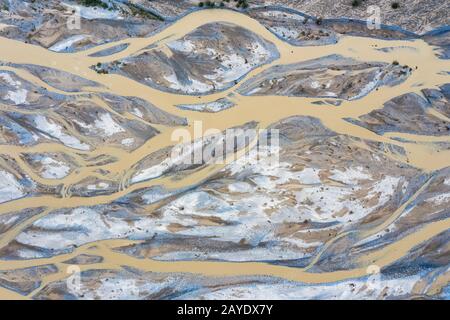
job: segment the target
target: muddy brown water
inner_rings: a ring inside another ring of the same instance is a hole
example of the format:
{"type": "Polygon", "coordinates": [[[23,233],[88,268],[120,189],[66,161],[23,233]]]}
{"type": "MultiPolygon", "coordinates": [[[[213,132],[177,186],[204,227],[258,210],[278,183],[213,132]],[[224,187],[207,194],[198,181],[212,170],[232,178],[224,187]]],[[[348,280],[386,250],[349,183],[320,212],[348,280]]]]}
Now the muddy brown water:
{"type": "MultiPolygon", "coordinates": [[[[106,92],[124,96],[133,96],[141,98],[168,112],[187,118],[190,125],[187,130],[193,131],[193,121],[203,121],[203,129],[215,128],[221,130],[241,125],[249,121],[257,121],[262,129],[281,119],[296,115],[310,116],[320,119],[325,126],[335,132],[359,138],[401,146],[406,150],[406,155],[391,154],[387,155],[428,172],[450,166],[450,151],[436,149],[425,142],[448,141],[447,137],[392,133],[384,135],[378,135],[366,129],[347,122],[344,118],[355,118],[380,108],[389,100],[403,94],[413,92],[420,94],[423,88],[437,88],[441,85],[449,82],[449,61],[438,59],[434,47],[421,40],[401,41],[391,41],[360,37],[345,36],[336,44],[317,47],[296,47],[280,40],[254,19],[236,12],[219,10],[204,10],[187,15],[159,33],[148,38],[133,38],[110,43],[77,53],[56,53],[40,47],[0,37],[0,61],[18,64],[35,64],[68,72],[99,83],[101,88],[84,88],[83,92],[106,92]],[[280,53],[280,58],[249,73],[241,83],[276,64],[288,64],[336,54],[362,61],[377,61],[390,63],[396,59],[402,64],[417,67],[409,78],[399,85],[391,87],[385,86],[358,100],[342,102],[339,107],[313,104],[318,98],[270,96],[244,96],[236,94],[232,99],[236,106],[218,113],[203,113],[177,109],[174,105],[205,103],[226,97],[237,89],[239,85],[222,92],[200,97],[175,94],[159,91],[122,76],[111,74],[98,74],[90,68],[98,62],[106,63],[132,55],[153,44],[164,49],[167,43],[185,35],[203,24],[219,21],[233,23],[251,30],[263,38],[275,44],[280,53]],[[93,53],[122,43],[130,44],[124,51],[103,57],[88,57],[93,53]],[[381,48],[394,48],[384,53],[381,48]],[[405,138],[401,142],[390,138],[405,138]]],[[[29,298],[48,283],[68,277],[63,261],[82,253],[95,254],[104,257],[104,262],[95,265],[81,266],[82,269],[117,269],[125,265],[147,271],[164,272],[189,272],[212,276],[269,275],[309,283],[323,283],[364,276],[368,265],[375,264],[382,266],[390,264],[403,256],[413,247],[448,229],[450,225],[450,218],[429,224],[410,235],[374,252],[360,263],[362,267],[357,269],[324,273],[311,273],[305,270],[261,263],[204,262],[198,261],[172,262],[138,259],[113,251],[112,248],[133,243],[127,240],[105,240],[79,247],[72,253],[49,258],[18,261],[0,261],[0,270],[11,270],[48,264],[54,264],[59,267],[59,272],[45,278],[40,287],[29,295],[29,298]]],[[[87,177],[96,175],[96,170],[102,168],[110,172],[110,179],[124,179],[131,175],[133,166],[150,153],[175,144],[170,138],[174,128],[151,124],[162,132],[137,149],[131,152],[108,146],[100,146],[91,151],[79,151],[54,143],[46,143],[30,147],[0,145],[0,153],[14,158],[23,171],[36,181],[45,185],[63,184],[67,188],[87,177]],[[80,166],[79,172],[56,181],[40,178],[20,159],[20,154],[26,152],[60,152],[73,156],[80,166]],[[116,157],[118,161],[106,165],[89,167],[80,155],[87,154],[92,157],[104,154],[116,157]]],[[[4,247],[27,226],[54,209],[105,204],[138,189],[155,185],[162,185],[169,189],[197,184],[222,169],[224,165],[212,165],[178,180],[164,177],[131,185],[124,184],[124,188],[110,195],[87,197],[76,197],[52,195],[34,196],[0,204],[0,214],[32,207],[47,207],[46,211],[38,216],[18,225],[0,238],[0,247],[4,247]]],[[[22,78],[52,91],[68,95],[77,95],[53,88],[25,70],[18,68],[0,67],[0,70],[14,71],[22,78]]],[[[0,288],[0,298],[24,298],[14,292],[0,288]]],[[[94,97],[95,102],[109,111],[108,106],[94,97]]],[[[434,115],[448,121],[445,116],[433,110],[434,115]]],[[[130,113],[121,116],[136,120],[130,113]]],[[[0,108],[8,107],[0,104],[0,108]]]]}

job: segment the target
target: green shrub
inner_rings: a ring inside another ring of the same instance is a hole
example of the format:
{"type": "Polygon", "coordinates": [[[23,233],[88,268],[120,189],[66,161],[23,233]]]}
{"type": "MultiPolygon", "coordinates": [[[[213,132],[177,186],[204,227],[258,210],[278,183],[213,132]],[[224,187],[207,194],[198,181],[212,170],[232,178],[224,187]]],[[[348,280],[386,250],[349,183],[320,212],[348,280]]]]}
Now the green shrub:
{"type": "Polygon", "coordinates": [[[100,7],[106,9],[108,8],[108,5],[100,0],[79,0],[79,3],[82,5],[90,7],[100,7]]]}

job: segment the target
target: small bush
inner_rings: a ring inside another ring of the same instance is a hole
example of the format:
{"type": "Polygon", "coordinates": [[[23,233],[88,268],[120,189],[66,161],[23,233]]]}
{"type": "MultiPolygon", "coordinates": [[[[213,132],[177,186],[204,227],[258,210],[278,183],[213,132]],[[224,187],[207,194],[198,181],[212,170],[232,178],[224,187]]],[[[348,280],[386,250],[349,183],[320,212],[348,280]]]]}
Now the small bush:
{"type": "Polygon", "coordinates": [[[393,2],[391,5],[392,8],[395,9],[399,8],[400,6],[398,2],[393,2]]]}
{"type": "Polygon", "coordinates": [[[100,7],[106,9],[108,8],[108,5],[100,0],[82,0],[78,1],[83,5],[89,7],[100,7]]]}

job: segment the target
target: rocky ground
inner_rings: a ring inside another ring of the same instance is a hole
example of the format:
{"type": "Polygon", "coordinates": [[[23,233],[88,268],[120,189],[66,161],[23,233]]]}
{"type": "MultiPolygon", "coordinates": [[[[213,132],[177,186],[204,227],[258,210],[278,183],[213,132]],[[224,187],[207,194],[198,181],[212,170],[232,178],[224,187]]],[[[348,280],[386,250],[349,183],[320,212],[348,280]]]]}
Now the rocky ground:
{"type": "MultiPolygon", "coordinates": [[[[0,35],[14,39],[41,45],[57,52],[74,51],[115,40],[131,37],[143,37],[163,28],[177,18],[199,8],[200,1],[192,0],[177,1],[176,7],[170,0],[133,0],[111,0],[105,1],[105,5],[87,6],[79,6],[84,1],[30,1],[0,0],[0,35]],[[80,7],[80,28],[69,29],[64,27],[76,11],[80,7]]],[[[448,1],[435,1],[413,0],[403,1],[398,9],[391,8],[392,1],[360,0],[358,6],[353,6],[351,1],[344,0],[340,1],[322,0],[294,1],[287,0],[275,1],[248,1],[248,8],[236,7],[236,1],[229,1],[215,1],[217,8],[222,2],[226,8],[242,11],[259,20],[281,36],[295,42],[299,41],[304,44],[313,43],[318,37],[325,43],[334,42],[339,33],[349,33],[369,34],[391,38],[412,36],[399,30],[374,30],[362,29],[359,23],[353,22],[349,24],[326,19],[347,18],[365,21],[370,15],[367,11],[368,6],[375,5],[380,7],[381,24],[398,27],[420,35],[449,24],[448,12],[450,8],[448,1]],[[289,9],[302,12],[309,18],[306,23],[297,17],[291,15],[289,9]],[[324,26],[317,26],[315,21],[318,17],[324,22],[324,26]]]]}

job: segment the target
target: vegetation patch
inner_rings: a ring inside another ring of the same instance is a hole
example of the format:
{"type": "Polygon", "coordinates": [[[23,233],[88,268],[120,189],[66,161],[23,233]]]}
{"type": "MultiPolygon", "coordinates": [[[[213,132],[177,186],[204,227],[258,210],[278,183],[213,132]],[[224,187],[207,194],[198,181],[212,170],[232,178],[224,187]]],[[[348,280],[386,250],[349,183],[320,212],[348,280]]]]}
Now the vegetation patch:
{"type": "Polygon", "coordinates": [[[131,3],[127,3],[127,5],[129,8],[132,14],[132,15],[137,16],[144,18],[149,19],[164,21],[164,18],[160,16],[150,12],[136,5],[131,3]]]}
{"type": "Polygon", "coordinates": [[[353,0],[351,3],[352,7],[357,7],[361,5],[365,0],[353,0]]]}

